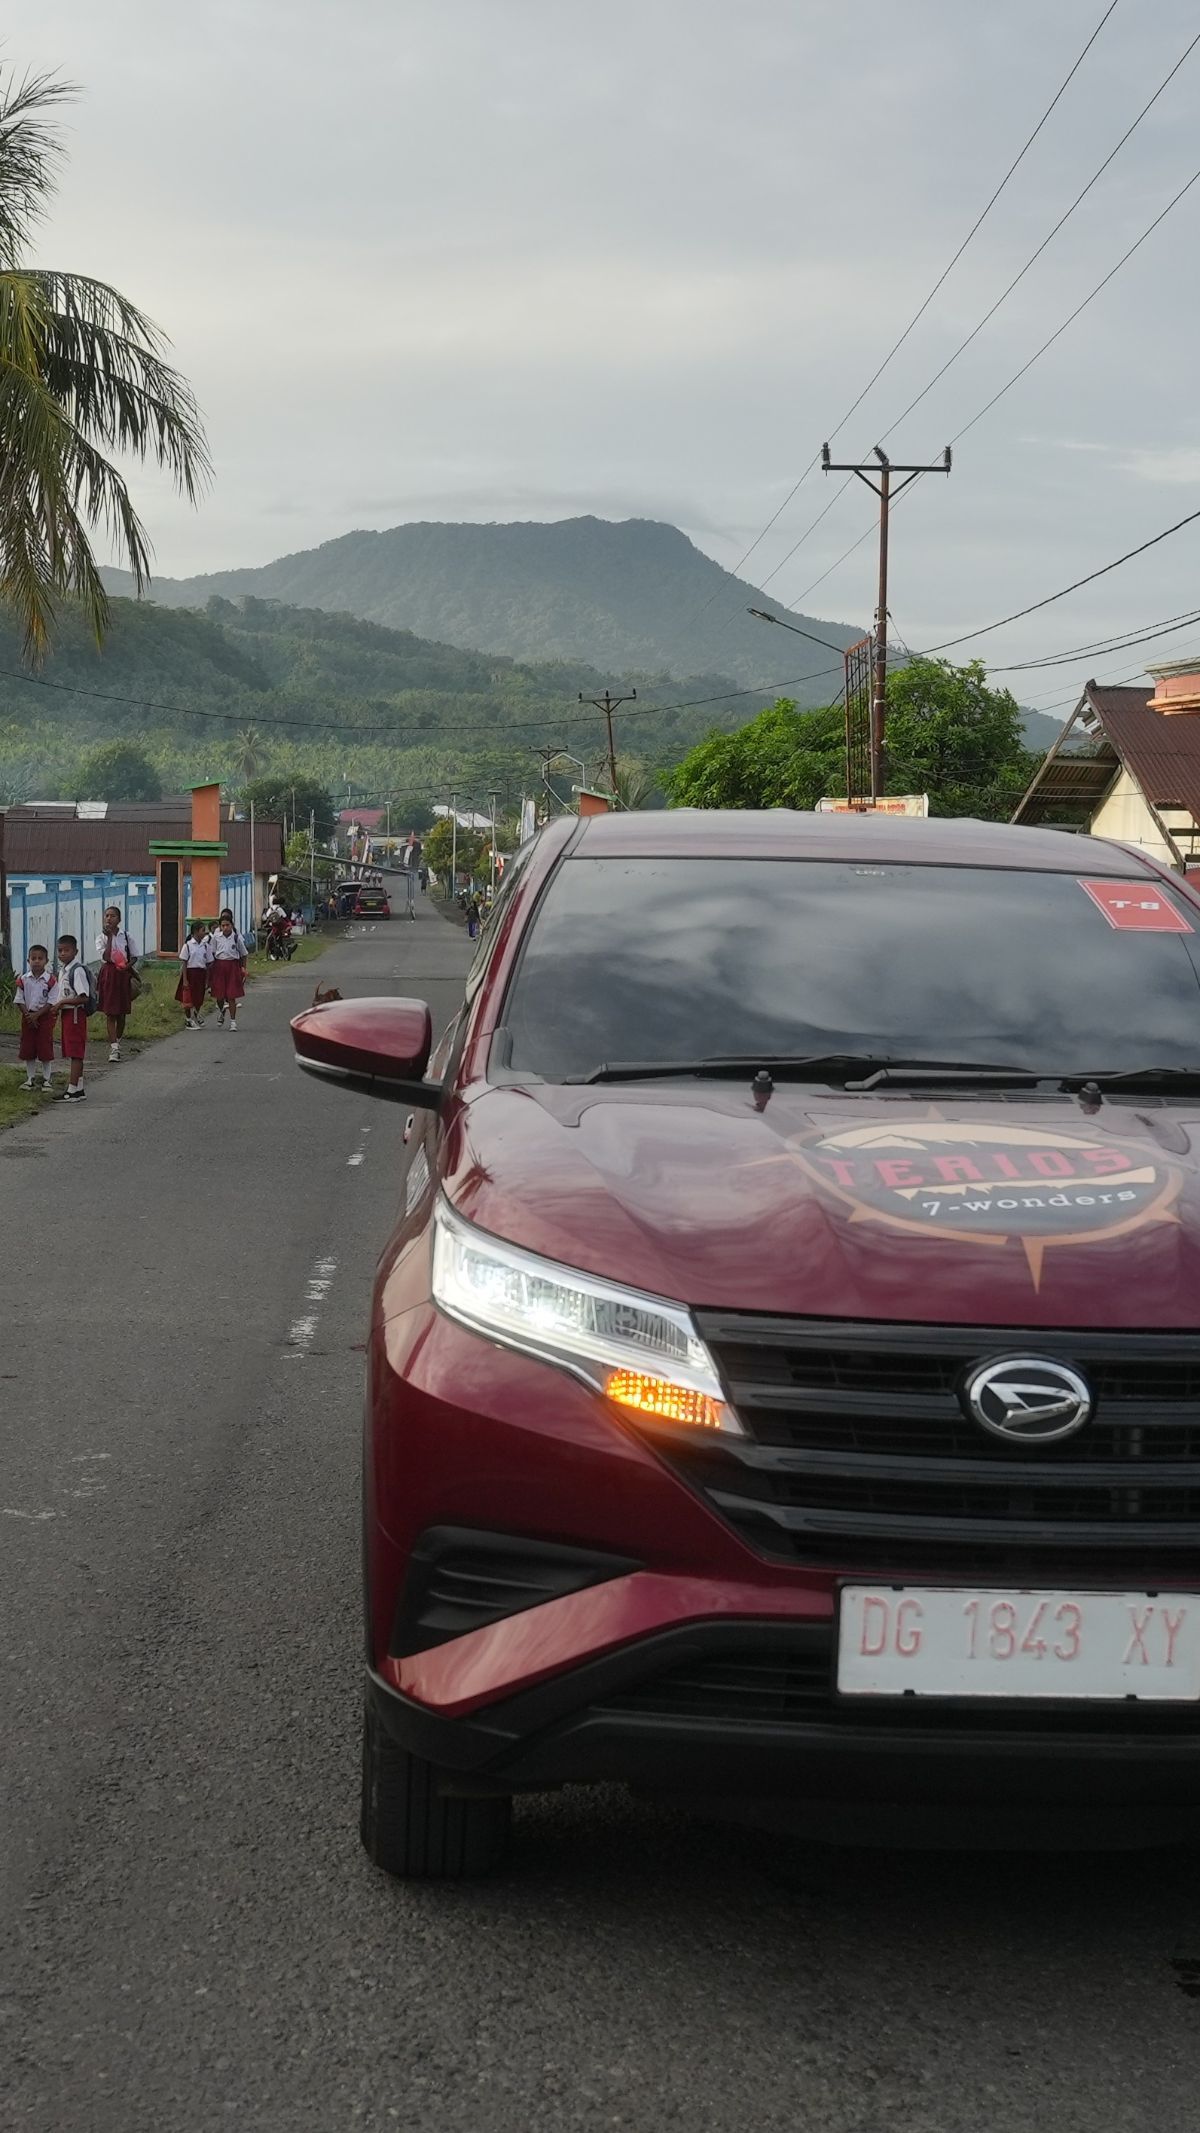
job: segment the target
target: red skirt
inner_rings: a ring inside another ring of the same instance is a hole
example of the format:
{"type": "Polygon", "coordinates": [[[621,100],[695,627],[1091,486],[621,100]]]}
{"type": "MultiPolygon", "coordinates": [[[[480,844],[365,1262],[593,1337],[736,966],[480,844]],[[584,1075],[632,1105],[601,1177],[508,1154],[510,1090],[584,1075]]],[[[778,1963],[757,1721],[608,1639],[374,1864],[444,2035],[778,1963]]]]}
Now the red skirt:
{"type": "Polygon", "coordinates": [[[132,1006],[131,972],[128,966],[101,961],[97,978],[97,992],[100,1009],[107,1015],[115,1017],[126,1016],[131,1012],[132,1006]]]}
{"type": "Polygon", "coordinates": [[[218,958],[212,965],[210,975],[212,997],[219,1003],[235,1002],[244,997],[245,991],[244,965],[237,959],[218,958]]]}
{"type": "Polygon", "coordinates": [[[61,1056],[65,1059],[82,1060],[86,1054],[88,1027],[88,1017],[82,1009],[64,1008],[59,1017],[61,1056]]]}
{"type": "Polygon", "coordinates": [[[174,995],[178,1003],[186,1005],[191,1011],[198,1011],[205,999],[208,972],[204,966],[194,968],[188,967],[182,968],[180,979],[174,995]]]}

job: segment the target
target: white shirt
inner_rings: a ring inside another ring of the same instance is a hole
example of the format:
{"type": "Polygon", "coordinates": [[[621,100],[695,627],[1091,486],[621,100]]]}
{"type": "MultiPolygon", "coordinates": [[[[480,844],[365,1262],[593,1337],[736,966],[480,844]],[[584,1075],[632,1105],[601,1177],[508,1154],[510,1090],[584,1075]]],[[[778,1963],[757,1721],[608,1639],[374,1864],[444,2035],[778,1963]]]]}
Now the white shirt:
{"type": "Polygon", "coordinates": [[[18,979],[16,989],[19,1003],[30,1011],[35,1011],[52,1002],[56,981],[52,971],[48,965],[46,971],[39,976],[27,968],[18,979]]]}
{"type": "Polygon", "coordinates": [[[184,941],[179,952],[179,959],[186,968],[205,968],[213,961],[212,943],[206,939],[195,939],[190,937],[184,941]]]}
{"type": "Polygon", "coordinates": [[[242,960],[248,955],[245,940],[235,928],[227,937],[219,928],[212,938],[211,945],[213,960],[242,960]]]}
{"type": "Polygon", "coordinates": [[[128,967],[131,962],[136,959],[136,952],[126,930],[120,928],[111,936],[102,933],[96,940],[96,953],[103,961],[106,950],[109,950],[109,959],[116,967],[128,967]]]}
{"type": "Polygon", "coordinates": [[[51,1003],[67,1009],[77,1008],[89,995],[91,988],[86,968],[77,956],[68,966],[58,966],[51,995],[51,1003]]]}

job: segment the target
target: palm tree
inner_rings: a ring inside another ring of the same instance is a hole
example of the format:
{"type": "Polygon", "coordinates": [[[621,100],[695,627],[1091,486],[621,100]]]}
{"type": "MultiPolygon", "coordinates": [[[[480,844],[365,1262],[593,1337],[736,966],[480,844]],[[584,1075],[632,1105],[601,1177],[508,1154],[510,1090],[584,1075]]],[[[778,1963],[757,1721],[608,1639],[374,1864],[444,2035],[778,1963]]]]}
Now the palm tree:
{"type": "Polygon", "coordinates": [[[615,795],[620,809],[628,811],[638,811],[644,807],[653,789],[653,782],[644,765],[628,762],[617,769],[615,795]]]}
{"type": "Polygon", "coordinates": [[[248,781],[257,777],[264,761],[264,739],[251,723],[236,735],[235,744],[237,755],[237,766],[242,777],[248,781]]]}
{"type": "Polygon", "coordinates": [[[132,572],[140,595],[149,581],[149,543],[124,479],[105,452],[124,453],[158,462],[192,503],[211,471],[196,401],[185,379],[164,360],[165,337],[147,317],[115,289],[92,278],[28,264],[31,231],[51,199],[62,143],[43,115],[75,94],[71,86],[52,74],[18,77],[0,69],[0,597],[11,606],[21,626],[26,654],[38,659],[48,645],[60,597],[77,598],[100,642],[108,620],[108,602],[89,536],[101,529],[132,572]]]}

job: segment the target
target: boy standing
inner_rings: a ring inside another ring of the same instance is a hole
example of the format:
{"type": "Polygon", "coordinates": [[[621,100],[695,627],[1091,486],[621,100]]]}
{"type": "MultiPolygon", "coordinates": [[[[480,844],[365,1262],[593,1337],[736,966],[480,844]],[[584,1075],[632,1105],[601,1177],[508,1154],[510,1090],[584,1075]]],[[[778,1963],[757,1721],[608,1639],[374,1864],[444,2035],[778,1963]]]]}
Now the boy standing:
{"type": "Polygon", "coordinates": [[[91,988],[87,971],[79,957],[77,938],[71,934],[63,934],[57,943],[58,969],[51,1002],[59,1008],[60,1046],[63,1059],[69,1062],[69,1084],[64,1097],[69,1101],[83,1100],[86,1094],[83,1082],[83,1066],[86,1053],[88,1020],[87,1011],[91,988]]]}
{"type": "Polygon", "coordinates": [[[42,944],[36,944],[29,947],[26,967],[16,983],[16,1003],[20,1011],[19,1059],[26,1067],[25,1091],[33,1091],[40,1084],[44,1090],[50,1088],[50,1071],[53,1061],[53,1044],[55,1013],[52,997],[55,981],[49,969],[48,951],[42,944]]]}

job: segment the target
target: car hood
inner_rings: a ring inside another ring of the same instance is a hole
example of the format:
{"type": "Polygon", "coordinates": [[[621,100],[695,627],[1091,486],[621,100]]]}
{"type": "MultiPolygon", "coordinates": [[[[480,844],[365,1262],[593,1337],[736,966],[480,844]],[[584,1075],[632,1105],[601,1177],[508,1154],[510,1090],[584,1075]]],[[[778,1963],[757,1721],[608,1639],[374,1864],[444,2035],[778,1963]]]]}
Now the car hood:
{"type": "Polygon", "coordinates": [[[696,1307],[895,1321],[1018,1326],[1187,1328],[1200,1325],[1200,1101],[1166,1106],[1158,1099],[1106,1101],[1090,1112],[1072,1098],[936,1101],[884,1093],[850,1099],[784,1084],[760,1106],[745,1085],[675,1083],[613,1088],[487,1087],[456,1107],[444,1149],[443,1180],[450,1199],[466,1219],[535,1253],[696,1307]]]}

